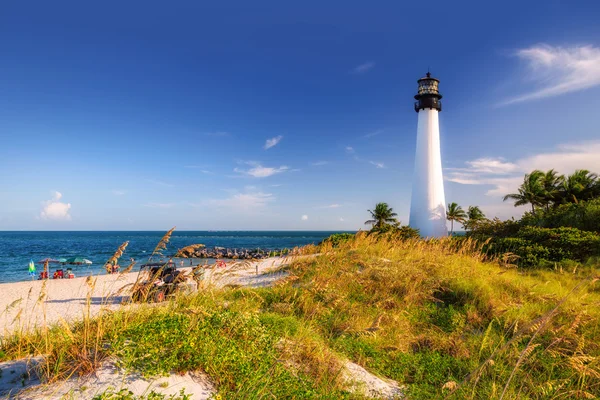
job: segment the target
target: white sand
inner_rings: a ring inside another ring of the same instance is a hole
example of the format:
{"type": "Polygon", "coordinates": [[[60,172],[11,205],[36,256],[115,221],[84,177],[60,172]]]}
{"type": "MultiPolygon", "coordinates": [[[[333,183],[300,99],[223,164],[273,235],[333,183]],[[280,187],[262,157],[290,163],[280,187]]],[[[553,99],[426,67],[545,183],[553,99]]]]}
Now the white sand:
{"type": "MultiPolygon", "coordinates": [[[[0,337],[20,329],[30,330],[37,326],[46,326],[59,323],[63,320],[67,323],[82,319],[85,311],[96,316],[101,310],[118,308],[129,296],[127,290],[117,295],[119,289],[136,281],[139,272],[132,272],[127,274],[98,275],[93,277],[95,284],[91,288],[86,282],[87,278],[66,279],[39,281],[29,281],[0,284],[0,337]],[[43,288],[46,296],[41,296],[43,288]]],[[[253,287],[269,285],[275,279],[282,278],[281,274],[268,273],[290,260],[286,258],[274,257],[255,262],[229,262],[225,268],[210,266],[206,269],[204,284],[220,287],[228,284],[253,287]]],[[[179,269],[189,271],[191,267],[179,269]]],[[[195,284],[190,280],[190,284],[195,284]]]]}
{"type": "Polygon", "coordinates": [[[93,374],[83,377],[73,377],[62,382],[57,382],[51,385],[43,385],[35,375],[28,372],[37,360],[21,360],[0,364],[3,372],[0,376],[0,398],[17,398],[21,400],[50,399],[55,400],[78,399],[90,399],[109,390],[115,393],[123,389],[131,392],[137,396],[147,395],[152,391],[166,395],[179,394],[182,389],[195,400],[203,400],[211,398],[217,390],[209,379],[203,372],[188,372],[181,375],[177,374],[151,379],[144,378],[138,373],[128,373],[117,368],[114,362],[106,362],[93,374]]]}

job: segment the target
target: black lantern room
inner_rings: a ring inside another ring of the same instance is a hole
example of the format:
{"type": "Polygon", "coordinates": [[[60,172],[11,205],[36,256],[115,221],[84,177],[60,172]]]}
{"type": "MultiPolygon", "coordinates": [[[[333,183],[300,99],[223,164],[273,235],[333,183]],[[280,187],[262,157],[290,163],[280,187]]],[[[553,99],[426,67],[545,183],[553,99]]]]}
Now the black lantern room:
{"type": "Polygon", "coordinates": [[[431,77],[431,73],[427,72],[426,76],[418,80],[418,94],[413,97],[417,100],[414,105],[416,113],[417,112],[422,109],[435,109],[441,112],[442,108],[441,100],[442,96],[439,92],[439,80],[431,77]]]}

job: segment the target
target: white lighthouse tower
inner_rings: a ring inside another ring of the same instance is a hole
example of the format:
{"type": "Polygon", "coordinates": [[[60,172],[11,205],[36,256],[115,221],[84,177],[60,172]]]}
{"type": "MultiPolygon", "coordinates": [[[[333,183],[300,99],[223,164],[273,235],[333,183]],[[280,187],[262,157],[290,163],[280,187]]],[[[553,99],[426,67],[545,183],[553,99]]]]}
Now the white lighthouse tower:
{"type": "Polygon", "coordinates": [[[443,237],[448,235],[446,223],[446,207],[444,191],[441,159],[438,115],[442,107],[441,101],[442,95],[438,92],[439,80],[431,77],[429,71],[424,78],[418,79],[418,93],[415,97],[415,110],[418,114],[417,139],[409,225],[414,228],[418,228],[422,237],[443,237]]]}

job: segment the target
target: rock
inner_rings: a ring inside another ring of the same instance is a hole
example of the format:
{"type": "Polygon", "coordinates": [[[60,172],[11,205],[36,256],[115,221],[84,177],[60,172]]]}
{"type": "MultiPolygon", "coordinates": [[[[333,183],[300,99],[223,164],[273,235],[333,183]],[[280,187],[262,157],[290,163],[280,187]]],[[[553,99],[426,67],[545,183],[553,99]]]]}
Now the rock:
{"type": "Polygon", "coordinates": [[[194,244],[185,247],[179,250],[178,251],[175,255],[175,257],[182,258],[186,258],[193,257],[198,250],[205,247],[205,245],[203,244],[194,244]]]}

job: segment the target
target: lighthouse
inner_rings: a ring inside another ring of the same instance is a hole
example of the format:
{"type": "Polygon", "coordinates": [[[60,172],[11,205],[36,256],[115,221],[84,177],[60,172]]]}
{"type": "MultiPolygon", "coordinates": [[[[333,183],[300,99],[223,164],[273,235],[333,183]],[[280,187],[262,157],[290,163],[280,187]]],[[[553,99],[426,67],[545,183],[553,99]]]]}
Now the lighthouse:
{"type": "Polygon", "coordinates": [[[442,108],[441,100],[442,96],[439,92],[439,80],[435,78],[428,72],[425,77],[418,80],[418,93],[413,97],[417,100],[414,105],[415,110],[418,114],[417,137],[414,172],[412,190],[409,226],[419,229],[421,237],[443,237],[448,235],[446,223],[446,208],[443,181],[440,146],[439,123],[439,113],[442,108]]]}

